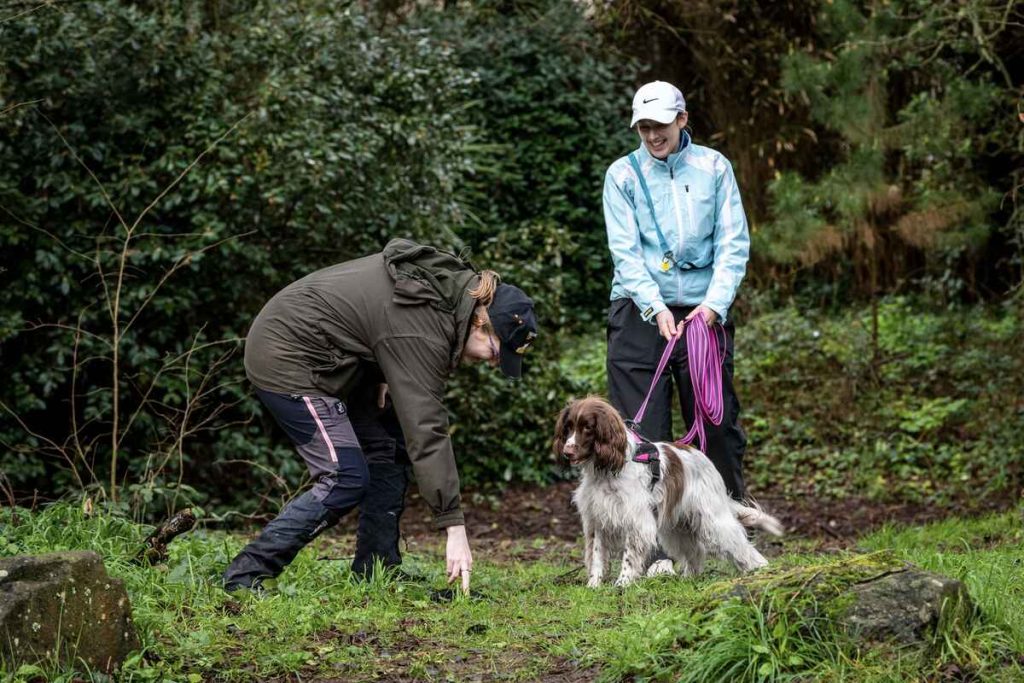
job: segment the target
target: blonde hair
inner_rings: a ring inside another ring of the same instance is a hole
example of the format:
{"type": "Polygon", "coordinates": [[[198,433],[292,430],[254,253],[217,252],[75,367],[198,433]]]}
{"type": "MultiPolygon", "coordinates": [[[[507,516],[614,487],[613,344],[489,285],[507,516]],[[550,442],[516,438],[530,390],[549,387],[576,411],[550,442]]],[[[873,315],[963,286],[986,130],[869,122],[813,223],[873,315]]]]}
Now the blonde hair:
{"type": "Polygon", "coordinates": [[[500,275],[494,271],[490,270],[483,270],[480,274],[480,280],[477,286],[469,290],[469,295],[477,301],[477,305],[487,307],[492,303],[497,287],[501,280],[500,275]]]}
{"type": "Polygon", "coordinates": [[[485,326],[490,327],[490,321],[487,309],[493,301],[496,290],[501,278],[499,274],[491,270],[483,270],[480,274],[480,280],[477,286],[469,290],[470,296],[477,301],[473,316],[473,325],[479,327],[485,326]]]}

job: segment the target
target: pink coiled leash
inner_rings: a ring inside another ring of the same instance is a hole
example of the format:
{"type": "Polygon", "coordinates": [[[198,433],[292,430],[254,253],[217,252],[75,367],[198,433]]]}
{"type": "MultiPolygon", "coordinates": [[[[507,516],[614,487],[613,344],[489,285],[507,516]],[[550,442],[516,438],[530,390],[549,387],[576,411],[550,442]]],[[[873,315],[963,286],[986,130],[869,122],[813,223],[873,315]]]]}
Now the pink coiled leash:
{"type": "MultiPolygon", "coordinates": [[[[725,356],[719,345],[719,329],[725,336],[724,328],[717,322],[711,329],[700,314],[680,323],[678,333],[670,339],[655,371],[649,391],[631,424],[638,426],[642,420],[655,387],[670,359],[673,349],[685,329],[686,335],[688,366],[694,393],[694,420],[689,432],[675,443],[681,445],[689,445],[697,438],[702,452],[706,452],[705,419],[716,425],[721,425],[724,410],[722,391],[722,366],[725,356]]],[[[632,429],[631,434],[638,442],[644,440],[632,429]]]]}

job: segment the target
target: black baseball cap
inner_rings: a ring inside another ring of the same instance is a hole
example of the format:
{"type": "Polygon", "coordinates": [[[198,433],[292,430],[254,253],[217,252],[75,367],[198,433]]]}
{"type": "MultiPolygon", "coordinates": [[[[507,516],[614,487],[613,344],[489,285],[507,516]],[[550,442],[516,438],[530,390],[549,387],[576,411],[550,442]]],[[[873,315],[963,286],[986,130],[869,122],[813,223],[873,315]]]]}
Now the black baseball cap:
{"type": "Polygon", "coordinates": [[[487,310],[493,328],[500,342],[499,367],[508,378],[517,379],[521,377],[523,356],[537,336],[537,327],[533,307],[533,302],[520,288],[507,284],[499,284],[497,288],[492,302],[487,310]]]}

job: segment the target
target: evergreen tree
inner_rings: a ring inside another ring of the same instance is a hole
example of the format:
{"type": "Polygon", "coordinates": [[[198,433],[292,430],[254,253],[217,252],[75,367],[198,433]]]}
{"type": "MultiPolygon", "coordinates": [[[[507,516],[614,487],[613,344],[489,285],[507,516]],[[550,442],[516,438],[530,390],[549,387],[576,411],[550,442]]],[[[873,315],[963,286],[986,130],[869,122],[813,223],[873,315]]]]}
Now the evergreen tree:
{"type": "Polygon", "coordinates": [[[1020,154],[1020,132],[1013,112],[1015,83],[998,55],[999,41],[1008,24],[1005,4],[986,0],[970,0],[957,6],[914,0],[861,3],[839,0],[822,5],[817,41],[811,48],[788,55],[784,60],[783,85],[790,98],[803,103],[825,134],[839,136],[836,159],[823,158],[819,174],[778,173],[770,186],[775,219],[755,231],[756,250],[779,263],[818,267],[818,276],[872,297],[917,273],[929,274],[942,297],[951,297],[962,284],[972,286],[970,271],[990,238],[1020,216],[1009,209],[1000,213],[1000,198],[1013,187],[999,166],[1020,154]],[[933,277],[961,258],[966,262],[966,282],[933,277]]]}

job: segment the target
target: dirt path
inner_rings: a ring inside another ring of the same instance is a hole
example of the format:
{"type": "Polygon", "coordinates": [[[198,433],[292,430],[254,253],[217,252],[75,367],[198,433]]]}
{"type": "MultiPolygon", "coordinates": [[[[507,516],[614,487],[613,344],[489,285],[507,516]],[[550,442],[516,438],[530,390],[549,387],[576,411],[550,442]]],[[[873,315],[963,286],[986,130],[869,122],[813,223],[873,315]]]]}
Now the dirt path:
{"type": "MultiPolygon", "coordinates": [[[[854,547],[859,537],[888,523],[919,524],[940,520],[953,515],[970,516],[1006,509],[1014,503],[1008,497],[960,502],[946,507],[900,503],[881,503],[861,498],[830,500],[807,497],[789,499],[769,493],[757,495],[758,502],[784,523],[789,538],[810,540],[823,550],[854,547]]],[[[579,518],[571,504],[571,495],[576,483],[566,481],[543,487],[513,487],[490,497],[466,493],[463,497],[469,535],[475,547],[500,555],[503,549],[514,547],[517,541],[531,539],[547,539],[552,547],[576,543],[581,533],[579,518]]],[[[439,535],[432,527],[430,512],[417,493],[411,492],[403,521],[403,535],[410,546],[438,543],[439,535]]],[[[537,548],[551,552],[553,547],[537,548]]]]}

